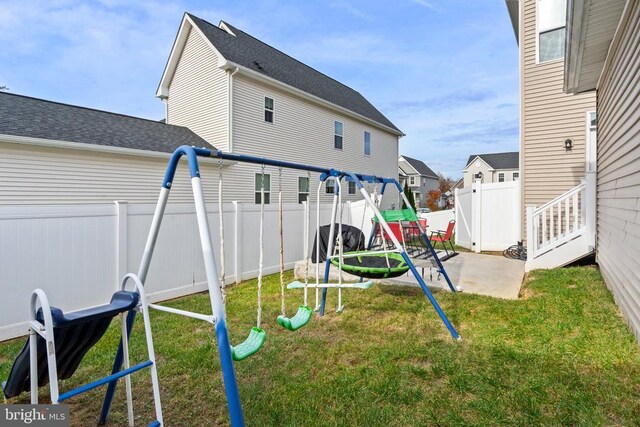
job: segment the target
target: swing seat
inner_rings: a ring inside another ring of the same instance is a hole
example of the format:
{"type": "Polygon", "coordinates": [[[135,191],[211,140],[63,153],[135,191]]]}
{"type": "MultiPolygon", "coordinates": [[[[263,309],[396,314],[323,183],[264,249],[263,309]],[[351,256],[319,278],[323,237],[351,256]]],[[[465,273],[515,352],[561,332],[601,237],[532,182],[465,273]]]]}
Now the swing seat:
{"type": "Polygon", "coordinates": [[[308,323],[311,317],[313,311],[310,307],[301,305],[298,309],[297,313],[293,318],[289,318],[285,316],[280,315],[277,319],[278,324],[287,329],[291,331],[294,331],[302,327],[308,323]]]}
{"type": "MultiPolygon", "coordinates": [[[[400,253],[395,252],[387,253],[370,253],[366,251],[361,252],[354,252],[348,253],[349,257],[343,257],[342,270],[346,272],[360,277],[372,279],[380,279],[397,277],[406,273],[410,268],[400,253]]],[[[332,258],[331,263],[339,268],[339,258],[332,258]]]]}
{"type": "Polygon", "coordinates": [[[266,332],[261,328],[253,327],[250,332],[246,340],[237,346],[231,346],[232,357],[234,361],[240,361],[258,352],[264,343],[266,338],[266,332]]]}

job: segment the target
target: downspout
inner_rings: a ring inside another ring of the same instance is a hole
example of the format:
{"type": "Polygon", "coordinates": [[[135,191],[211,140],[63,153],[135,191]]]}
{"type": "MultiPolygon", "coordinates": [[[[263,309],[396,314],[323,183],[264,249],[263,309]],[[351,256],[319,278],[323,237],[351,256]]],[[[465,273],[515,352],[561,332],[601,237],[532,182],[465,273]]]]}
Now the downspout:
{"type": "Polygon", "coordinates": [[[233,140],[232,129],[233,109],[232,100],[233,80],[233,76],[240,70],[236,66],[233,72],[226,71],[228,72],[228,93],[227,91],[228,99],[228,109],[227,107],[228,115],[228,133],[227,131],[228,139],[228,147],[227,145],[228,152],[233,152],[233,140]]]}
{"type": "Polygon", "coordinates": [[[165,124],[169,124],[168,113],[169,115],[168,101],[168,97],[162,97],[161,100],[164,104],[165,110],[165,124]]]}

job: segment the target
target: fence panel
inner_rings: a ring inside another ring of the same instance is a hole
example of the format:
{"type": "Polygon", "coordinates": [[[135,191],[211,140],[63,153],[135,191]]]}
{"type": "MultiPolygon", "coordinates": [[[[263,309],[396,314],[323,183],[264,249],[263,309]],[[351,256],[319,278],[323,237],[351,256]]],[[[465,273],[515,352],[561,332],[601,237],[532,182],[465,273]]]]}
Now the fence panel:
{"type": "Polygon", "coordinates": [[[448,210],[444,210],[426,213],[424,214],[419,214],[419,217],[427,220],[427,235],[434,231],[443,231],[447,230],[448,225],[451,220],[455,220],[455,212],[452,208],[448,210]]]}
{"type": "Polygon", "coordinates": [[[516,244],[520,239],[519,184],[518,180],[509,182],[482,184],[481,191],[482,191],[481,236],[481,246],[480,250],[487,251],[501,251],[512,245],[516,244]]]}
{"type": "Polygon", "coordinates": [[[0,298],[0,340],[26,334],[30,295],[33,289],[40,288],[47,292],[51,304],[65,310],[74,310],[94,306],[108,301],[115,287],[117,262],[116,255],[116,217],[113,205],[94,205],[77,207],[36,206],[0,207],[0,286],[2,298],[0,298]]]}
{"type": "Polygon", "coordinates": [[[512,182],[481,184],[477,181],[473,186],[456,191],[456,244],[474,251],[501,251],[512,245],[516,244],[521,235],[520,192],[520,184],[517,180],[512,182]]]}
{"type": "MultiPolygon", "coordinates": [[[[125,201],[114,204],[65,206],[36,206],[0,207],[0,341],[27,333],[28,305],[31,292],[36,288],[44,289],[53,305],[67,311],[105,304],[118,287],[120,278],[127,272],[137,273],[156,205],[144,204],[128,205],[125,201]]],[[[192,204],[169,204],[166,208],[146,282],[150,300],[158,301],[207,290],[206,277],[195,210],[192,204]]],[[[225,270],[227,283],[256,277],[258,272],[260,207],[252,204],[226,203],[224,207],[225,270]]],[[[295,261],[303,259],[305,218],[304,204],[283,204],[285,269],[293,268],[295,261]]],[[[279,242],[278,207],[275,203],[265,207],[265,254],[264,270],[267,274],[279,271],[279,242]]],[[[207,210],[216,261],[221,262],[218,204],[208,204],[207,210]]],[[[311,204],[309,246],[313,245],[316,226],[316,204],[311,204]]],[[[331,205],[320,206],[322,224],[329,224],[331,205]]],[[[351,213],[346,202],[343,217],[344,224],[351,224],[351,213]]]]}
{"type": "Polygon", "coordinates": [[[472,249],[472,234],[471,230],[473,229],[472,200],[472,191],[471,187],[461,189],[456,189],[455,202],[455,213],[456,217],[455,240],[457,245],[468,249],[472,249]]]}

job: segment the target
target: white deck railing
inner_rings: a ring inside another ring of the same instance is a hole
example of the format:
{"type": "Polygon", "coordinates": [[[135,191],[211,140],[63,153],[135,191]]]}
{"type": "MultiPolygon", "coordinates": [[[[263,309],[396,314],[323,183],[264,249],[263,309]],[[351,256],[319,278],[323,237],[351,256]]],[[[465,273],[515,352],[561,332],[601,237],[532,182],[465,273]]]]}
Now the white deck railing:
{"type": "Polygon", "coordinates": [[[528,259],[534,259],[580,236],[587,234],[589,238],[589,246],[593,248],[595,241],[595,174],[588,173],[580,184],[561,195],[539,207],[527,206],[527,233],[528,259]]]}

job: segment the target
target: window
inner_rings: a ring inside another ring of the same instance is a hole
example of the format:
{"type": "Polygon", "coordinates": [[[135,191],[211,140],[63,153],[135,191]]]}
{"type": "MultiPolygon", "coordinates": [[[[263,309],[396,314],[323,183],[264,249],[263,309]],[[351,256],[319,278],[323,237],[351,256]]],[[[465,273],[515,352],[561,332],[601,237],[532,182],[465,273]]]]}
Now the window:
{"type": "Polygon", "coordinates": [[[325,181],[325,193],[328,194],[334,194],[335,192],[335,181],[332,179],[325,181]]]}
{"type": "Polygon", "coordinates": [[[515,181],[519,180],[519,172],[513,172],[512,177],[513,177],[513,181],[515,181]]]}
{"type": "Polygon", "coordinates": [[[409,179],[409,184],[412,186],[416,185],[415,184],[415,177],[413,176],[412,175],[409,179]]]}
{"type": "Polygon", "coordinates": [[[348,194],[352,195],[356,194],[356,183],[352,181],[349,181],[348,184],[348,194]]]}
{"type": "Polygon", "coordinates": [[[538,62],[541,63],[563,58],[564,57],[566,24],[567,0],[537,0],[537,32],[538,62]]]}
{"type": "Polygon", "coordinates": [[[364,155],[368,155],[367,156],[371,155],[371,136],[370,132],[366,131],[364,131],[364,155]]]}
{"type": "Polygon", "coordinates": [[[264,114],[264,118],[265,122],[272,123],[274,122],[274,101],[272,98],[266,97],[265,96],[264,114]]]}
{"type": "Polygon", "coordinates": [[[298,203],[303,203],[303,202],[308,200],[309,194],[309,178],[307,177],[298,177],[298,203]]]}
{"type": "Polygon", "coordinates": [[[343,123],[336,121],[334,123],[334,148],[341,150],[342,150],[343,146],[343,123]]]}
{"type": "Polygon", "coordinates": [[[261,196],[262,180],[264,176],[264,194],[265,198],[264,203],[269,205],[270,201],[270,174],[266,174],[262,175],[261,173],[255,173],[255,204],[261,204],[261,196]]]}
{"type": "Polygon", "coordinates": [[[499,173],[498,176],[498,182],[504,182],[505,180],[505,174],[503,173],[499,173]]]}

